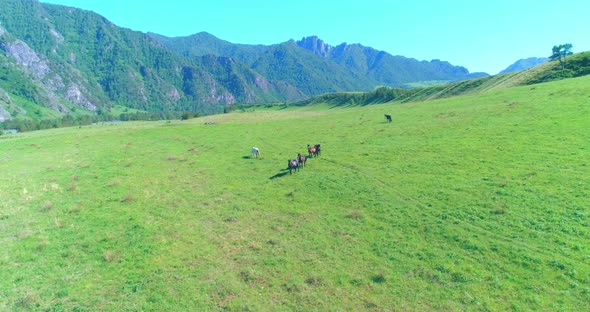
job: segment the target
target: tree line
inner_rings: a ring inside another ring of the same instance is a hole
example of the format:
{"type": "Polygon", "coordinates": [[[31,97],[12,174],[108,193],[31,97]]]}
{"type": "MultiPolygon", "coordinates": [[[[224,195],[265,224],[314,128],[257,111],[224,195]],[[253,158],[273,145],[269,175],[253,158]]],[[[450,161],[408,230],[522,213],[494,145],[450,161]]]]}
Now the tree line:
{"type": "Polygon", "coordinates": [[[117,121],[146,121],[169,120],[184,120],[202,116],[202,113],[188,112],[135,112],[131,113],[121,113],[117,119],[110,113],[103,113],[95,115],[75,115],[68,114],[60,118],[46,119],[16,119],[0,122],[0,136],[2,133],[2,129],[14,129],[20,132],[24,132],[56,128],[90,125],[95,123],[117,121]]]}
{"type": "Polygon", "coordinates": [[[112,115],[108,114],[98,115],[82,115],[74,116],[69,114],[60,118],[44,119],[18,119],[8,120],[0,123],[0,129],[15,129],[19,132],[23,132],[48,129],[55,128],[88,125],[98,122],[113,120],[112,115]]]}

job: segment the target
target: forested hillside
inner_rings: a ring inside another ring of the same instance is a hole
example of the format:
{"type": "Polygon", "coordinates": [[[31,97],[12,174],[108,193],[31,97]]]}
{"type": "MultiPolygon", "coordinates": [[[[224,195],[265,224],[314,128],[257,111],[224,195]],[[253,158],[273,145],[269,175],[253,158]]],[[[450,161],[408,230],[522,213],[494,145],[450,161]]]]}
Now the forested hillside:
{"type": "MultiPolygon", "coordinates": [[[[165,48],[145,34],[118,27],[99,15],[86,11],[27,0],[1,0],[3,9],[0,14],[2,21],[2,57],[5,64],[11,64],[10,72],[21,72],[21,80],[30,80],[42,90],[36,92],[31,88],[33,101],[39,104],[47,104],[44,94],[58,103],[82,104],[71,100],[69,94],[76,93],[79,98],[85,98],[84,105],[92,111],[102,108],[109,110],[113,104],[150,111],[173,110],[188,110],[209,113],[218,111],[226,105],[248,100],[234,95],[207,70],[197,62],[191,61],[165,48]]],[[[6,92],[12,93],[10,86],[3,83],[0,87],[6,87],[6,92]]],[[[70,111],[66,106],[61,111],[70,111]]],[[[237,84],[236,88],[247,88],[237,84]]]]}
{"type": "Polygon", "coordinates": [[[292,84],[308,95],[323,93],[339,90],[344,91],[357,91],[372,90],[375,86],[384,85],[395,87],[404,87],[409,83],[427,81],[455,81],[488,76],[484,73],[471,73],[464,67],[452,65],[441,60],[421,61],[401,56],[394,56],[386,52],[356,44],[343,43],[334,47],[315,36],[307,37],[297,41],[292,40],[271,46],[235,44],[222,40],[208,33],[202,32],[191,36],[171,38],[155,34],[149,34],[164,45],[188,57],[197,57],[209,54],[221,55],[234,58],[248,65],[268,77],[276,77],[292,84]],[[293,66],[293,61],[296,61],[297,66],[293,66]]]}
{"type": "Polygon", "coordinates": [[[333,47],[314,37],[267,46],[236,44],[221,40],[207,33],[200,33],[190,37],[170,38],[161,35],[141,33],[117,26],[98,14],[75,8],[41,3],[37,0],[0,0],[0,121],[8,120],[35,121],[38,129],[41,120],[48,127],[59,125],[54,120],[62,119],[85,120],[110,119],[111,113],[117,117],[122,113],[137,112],[154,119],[186,112],[193,114],[207,114],[223,112],[238,103],[281,103],[299,101],[330,92],[370,91],[379,86],[405,86],[409,83],[462,80],[480,76],[470,73],[464,68],[441,61],[422,62],[357,45],[344,44],[333,47]]]}

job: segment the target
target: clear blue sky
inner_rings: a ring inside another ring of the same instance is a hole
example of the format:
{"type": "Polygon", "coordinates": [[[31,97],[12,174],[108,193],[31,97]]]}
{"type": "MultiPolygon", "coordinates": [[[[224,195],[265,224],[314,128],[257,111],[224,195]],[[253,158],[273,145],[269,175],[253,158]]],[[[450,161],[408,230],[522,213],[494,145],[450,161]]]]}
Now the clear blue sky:
{"type": "Polygon", "coordinates": [[[153,32],[168,36],[185,36],[204,31],[211,33],[217,37],[234,43],[257,44],[274,44],[315,34],[329,44],[337,45],[343,42],[358,43],[391,53],[421,60],[441,59],[456,65],[466,66],[471,72],[483,71],[494,75],[520,58],[549,56],[553,45],[564,43],[573,43],[573,52],[590,51],[590,0],[549,1],[511,0],[478,1],[474,0],[404,0],[363,0],[359,1],[307,0],[290,1],[286,0],[167,0],[163,1],[141,0],[41,0],[41,2],[60,4],[93,11],[104,16],[116,25],[144,32],[153,32]]]}

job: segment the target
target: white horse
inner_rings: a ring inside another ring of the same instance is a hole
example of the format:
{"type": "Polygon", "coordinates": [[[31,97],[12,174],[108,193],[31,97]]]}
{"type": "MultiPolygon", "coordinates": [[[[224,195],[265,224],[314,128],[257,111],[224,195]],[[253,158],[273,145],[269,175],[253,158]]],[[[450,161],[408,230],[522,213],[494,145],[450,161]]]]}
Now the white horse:
{"type": "Polygon", "coordinates": [[[254,158],[258,158],[262,155],[260,155],[260,151],[259,148],[255,147],[254,146],[251,150],[252,156],[254,158]]]}

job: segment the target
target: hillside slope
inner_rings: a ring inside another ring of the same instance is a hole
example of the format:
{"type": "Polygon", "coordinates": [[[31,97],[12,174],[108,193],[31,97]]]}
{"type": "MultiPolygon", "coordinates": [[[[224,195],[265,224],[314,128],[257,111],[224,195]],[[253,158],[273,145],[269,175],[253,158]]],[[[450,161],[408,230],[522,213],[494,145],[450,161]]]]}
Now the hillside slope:
{"type": "MultiPolygon", "coordinates": [[[[22,76],[37,86],[38,92],[33,88],[30,92],[41,94],[36,96],[44,99],[36,104],[57,108],[62,112],[68,112],[72,106],[96,111],[99,107],[108,110],[115,104],[147,110],[185,110],[198,108],[203,111],[219,111],[218,104],[225,105],[234,103],[238,100],[207,71],[166,49],[145,34],[117,27],[99,15],[78,9],[40,3],[32,0],[1,0],[0,20],[3,28],[1,36],[2,44],[0,53],[6,64],[16,63],[9,71],[20,71],[22,76]],[[199,88],[190,88],[196,84],[199,88]]],[[[6,92],[11,92],[12,88],[2,79],[0,85],[6,92]]]]}
{"type": "Polygon", "coordinates": [[[161,311],[299,311],[368,310],[391,311],[579,311],[588,305],[590,282],[589,246],[590,184],[590,115],[589,94],[590,76],[528,86],[523,86],[426,102],[332,109],[322,106],[229,113],[184,121],[105,124],[0,136],[0,311],[117,311],[138,310],[161,311]],[[306,167],[289,176],[285,162],[313,143],[322,143],[322,155],[308,160],[306,167]],[[250,158],[251,146],[260,147],[263,159],[250,158]],[[394,122],[386,123],[383,113],[393,114],[394,122]]]}
{"type": "Polygon", "coordinates": [[[0,61],[3,65],[0,74],[0,88],[4,99],[0,106],[0,116],[3,120],[17,118],[43,119],[72,114],[85,114],[108,113],[114,105],[147,111],[190,111],[208,114],[223,111],[225,107],[238,103],[269,102],[300,100],[308,96],[284,81],[270,81],[248,67],[231,60],[206,58],[188,59],[166,48],[146,34],[118,27],[98,14],[74,8],[40,3],[36,0],[0,0],[0,61]]]}
{"type": "Polygon", "coordinates": [[[326,94],[292,104],[298,106],[328,103],[333,106],[342,106],[378,104],[394,101],[406,103],[432,100],[470,94],[481,94],[513,87],[534,84],[556,80],[590,75],[590,52],[582,52],[569,57],[565,70],[561,67],[557,61],[547,62],[526,70],[458,82],[408,90],[383,87],[370,92],[338,93],[326,94]]]}
{"type": "Polygon", "coordinates": [[[525,70],[531,68],[549,61],[549,58],[545,57],[541,58],[535,57],[529,57],[531,58],[521,59],[512,64],[505,69],[500,72],[500,74],[518,71],[525,70]]]}

